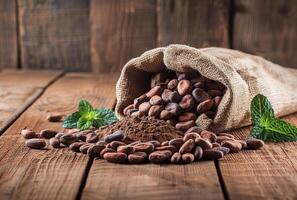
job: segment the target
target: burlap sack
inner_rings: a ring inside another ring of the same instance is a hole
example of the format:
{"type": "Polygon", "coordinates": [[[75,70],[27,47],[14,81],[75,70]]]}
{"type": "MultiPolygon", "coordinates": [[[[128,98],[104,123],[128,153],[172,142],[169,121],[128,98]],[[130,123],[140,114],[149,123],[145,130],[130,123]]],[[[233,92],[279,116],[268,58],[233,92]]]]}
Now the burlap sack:
{"type": "Polygon", "coordinates": [[[245,126],[251,124],[250,117],[250,104],[252,99],[255,95],[260,93],[268,97],[274,109],[277,116],[283,116],[297,111],[297,70],[283,67],[268,61],[260,57],[244,53],[239,51],[215,47],[209,48],[198,49],[183,45],[171,45],[167,47],[153,49],[146,52],[140,56],[129,61],[124,67],[116,86],[116,94],[117,98],[116,113],[119,118],[123,117],[122,111],[125,107],[133,102],[133,99],[150,90],[150,80],[153,75],[158,72],[163,72],[169,69],[176,71],[185,72],[193,70],[197,70],[204,76],[210,79],[218,81],[225,85],[227,89],[218,108],[217,114],[213,120],[209,119],[206,115],[201,115],[196,122],[200,127],[215,131],[220,131],[233,129],[245,126]]]}

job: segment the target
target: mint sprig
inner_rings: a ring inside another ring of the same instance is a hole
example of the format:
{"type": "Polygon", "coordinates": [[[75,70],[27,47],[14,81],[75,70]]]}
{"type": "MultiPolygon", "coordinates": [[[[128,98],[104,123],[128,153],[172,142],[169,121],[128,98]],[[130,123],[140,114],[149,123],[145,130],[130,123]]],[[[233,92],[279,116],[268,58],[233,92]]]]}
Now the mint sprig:
{"type": "Polygon", "coordinates": [[[78,111],[73,113],[66,117],[63,123],[62,127],[65,128],[79,128],[80,130],[84,130],[89,128],[93,126],[94,127],[98,128],[102,126],[110,124],[118,120],[113,111],[109,109],[105,108],[94,109],[90,103],[86,100],[80,100],[78,107],[78,111]]]}
{"type": "Polygon", "coordinates": [[[251,131],[251,136],[255,138],[261,139],[267,141],[279,142],[288,141],[297,141],[297,127],[291,124],[275,117],[274,111],[271,104],[268,99],[264,95],[258,94],[253,99],[251,103],[251,112],[253,127],[251,131]]]}

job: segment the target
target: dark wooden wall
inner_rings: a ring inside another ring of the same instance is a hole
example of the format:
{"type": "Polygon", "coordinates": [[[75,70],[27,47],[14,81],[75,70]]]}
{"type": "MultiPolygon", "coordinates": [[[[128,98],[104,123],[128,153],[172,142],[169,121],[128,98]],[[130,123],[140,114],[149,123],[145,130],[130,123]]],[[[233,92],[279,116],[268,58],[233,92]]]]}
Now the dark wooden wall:
{"type": "Polygon", "coordinates": [[[68,71],[83,71],[106,72],[119,71],[125,63],[131,58],[139,55],[143,52],[154,47],[167,45],[171,43],[180,43],[198,47],[218,46],[232,48],[259,55],[285,66],[297,68],[297,0],[164,0],[0,0],[0,68],[60,69],[68,71]]]}

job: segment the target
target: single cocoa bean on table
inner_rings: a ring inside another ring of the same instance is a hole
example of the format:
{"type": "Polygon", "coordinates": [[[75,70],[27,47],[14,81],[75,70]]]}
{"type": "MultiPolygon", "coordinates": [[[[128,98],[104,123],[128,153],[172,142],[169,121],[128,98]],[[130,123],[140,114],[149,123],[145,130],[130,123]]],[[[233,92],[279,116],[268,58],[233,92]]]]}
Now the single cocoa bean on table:
{"type": "Polygon", "coordinates": [[[172,152],[168,150],[163,150],[165,151],[156,151],[152,152],[149,156],[149,160],[153,163],[157,164],[162,163],[169,161],[172,155],[172,152]]]}
{"type": "Polygon", "coordinates": [[[184,112],[186,113],[182,113],[182,114],[178,116],[178,121],[181,122],[189,121],[194,120],[194,122],[197,118],[197,117],[194,113],[190,112],[184,112]]]}
{"type": "Polygon", "coordinates": [[[148,102],[145,102],[139,105],[139,111],[144,112],[142,113],[148,114],[149,110],[150,109],[152,105],[148,102]]]}
{"type": "Polygon", "coordinates": [[[180,106],[176,103],[169,103],[165,106],[165,110],[166,110],[170,112],[174,115],[176,116],[180,114],[181,112],[182,111],[180,106]]]}
{"type": "Polygon", "coordinates": [[[149,102],[151,105],[162,105],[163,104],[163,100],[160,96],[156,95],[152,97],[151,98],[149,102]]]}
{"type": "Polygon", "coordinates": [[[61,147],[60,142],[58,138],[52,137],[54,138],[50,138],[49,143],[53,148],[60,148],[61,147]]]}
{"type": "Polygon", "coordinates": [[[201,138],[208,140],[212,143],[216,142],[217,136],[212,132],[205,130],[203,130],[200,134],[201,138]]]}
{"type": "Polygon", "coordinates": [[[235,153],[239,152],[242,148],[241,142],[240,144],[239,142],[234,140],[235,141],[230,140],[226,140],[221,143],[222,147],[226,147],[230,149],[230,153],[235,153]]]}
{"type": "Polygon", "coordinates": [[[147,97],[150,98],[156,95],[160,95],[159,96],[162,94],[163,88],[160,86],[156,86],[154,87],[148,92],[146,94],[147,97]]]}
{"type": "Polygon", "coordinates": [[[104,140],[105,142],[109,143],[113,141],[119,141],[123,140],[125,135],[123,131],[122,130],[118,130],[113,133],[105,137],[104,140]]]}
{"type": "Polygon", "coordinates": [[[210,149],[207,149],[203,151],[203,159],[208,160],[216,160],[222,158],[224,155],[222,151],[210,149]]]}
{"type": "Polygon", "coordinates": [[[60,142],[65,145],[68,146],[77,141],[77,137],[73,134],[64,134],[64,135],[60,137],[60,142]]]}
{"type": "Polygon", "coordinates": [[[175,138],[171,140],[170,140],[168,144],[171,146],[173,146],[177,149],[181,149],[179,148],[183,145],[184,141],[183,138],[175,138]]]}
{"type": "Polygon", "coordinates": [[[192,88],[191,83],[189,80],[180,80],[177,86],[177,90],[180,95],[183,96],[192,92],[192,88]]]}
{"type": "Polygon", "coordinates": [[[207,100],[211,98],[210,97],[204,90],[199,88],[195,88],[192,92],[192,95],[195,100],[198,104],[207,100]]]}
{"type": "Polygon", "coordinates": [[[154,149],[154,145],[148,142],[144,143],[140,143],[133,146],[135,152],[144,152],[148,154],[152,152],[154,149]]]}
{"type": "Polygon", "coordinates": [[[198,133],[194,132],[190,132],[185,134],[183,139],[184,141],[184,142],[190,139],[196,140],[196,138],[200,138],[200,135],[198,133]]]}
{"type": "Polygon", "coordinates": [[[123,146],[118,146],[117,148],[117,152],[121,152],[127,154],[128,155],[132,153],[134,153],[134,149],[133,146],[125,145],[121,145],[123,146]]]}
{"type": "Polygon", "coordinates": [[[51,139],[49,138],[55,137],[55,136],[58,132],[54,130],[47,129],[43,129],[45,130],[40,131],[40,136],[46,139],[51,139]]]}
{"type": "Polygon", "coordinates": [[[69,148],[70,150],[76,152],[80,152],[80,147],[85,144],[87,143],[81,142],[75,142],[73,143],[69,146],[69,148]]]}
{"type": "Polygon", "coordinates": [[[164,105],[154,105],[149,109],[148,116],[155,117],[159,116],[164,107],[162,106],[164,105]]]}
{"type": "Polygon", "coordinates": [[[192,110],[195,104],[193,97],[190,95],[184,95],[186,96],[182,97],[181,102],[180,100],[179,105],[183,111],[188,111],[192,110]]]}
{"type": "Polygon", "coordinates": [[[89,156],[89,157],[93,158],[100,157],[100,153],[104,148],[105,150],[105,146],[99,145],[92,145],[92,146],[88,148],[87,153],[89,156]]]}
{"type": "Polygon", "coordinates": [[[45,147],[46,145],[46,141],[43,139],[36,138],[32,138],[32,139],[25,140],[27,141],[25,143],[27,147],[35,149],[41,149],[45,147]]]}
{"type": "Polygon", "coordinates": [[[165,146],[163,146],[157,147],[155,149],[155,151],[161,151],[168,150],[172,152],[172,154],[178,151],[178,150],[175,146],[169,145],[165,146]]]}
{"type": "Polygon", "coordinates": [[[138,109],[139,105],[144,102],[148,101],[150,99],[146,96],[148,95],[143,94],[145,95],[142,95],[139,97],[135,99],[134,100],[134,104],[133,102],[134,108],[138,109]]]}
{"type": "Polygon", "coordinates": [[[173,154],[170,161],[171,163],[178,164],[181,160],[182,155],[178,152],[177,152],[173,154]]]}
{"type": "Polygon", "coordinates": [[[38,134],[34,131],[29,129],[23,129],[22,131],[21,129],[21,134],[23,137],[23,138],[27,139],[38,138],[38,134]]]}
{"type": "Polygon", "coordinates": [[[188,153],[190,153],[192,151],[195,146],[195,141],[192,139],[187,140],[181,147],[180,146],[179,153],[183,154],[188,153]]]}
{"type": "Polygon", "coordinates": [[[254,150],[262,148],[264,146],[264,142],[262,140],[256,139],[250,138],[252,139],[248,139],[246,140],[247,146],[248,149],[252,149],[254,150]]]}
{"type": "Polygon", "coordinates": [[[196,145],[201,147],[203,150],[210,149],[212,148],[212,143],[209,141],[205,139],[201,138],[197,138],[195,141],[196,145]]]}
{"type": "Polygon", "coordinates": [[[200,146],[196,146],[194,152],[194,154],[195,160],[199,160],[202,159],[203,155],[203,150],[200,146]]]}
{"type": "Polygon", "coordinates": [[[193,120],[189,121],[183,122],[178,122],[175,126],[175,128],[184,132],[190,128],[194,126],[195,126],[195,121],[193,120]]]}
{"type": "Polygon", "coordinates": [[[47,116],[47,120],[50,122],[62,122],[64,117],[65,117],[65,115],[56,113],[51,113],[47,116]]]}
{"type": "Polygon", "coordinates": [[[185,163],[192,163],[195,159],[194,155],[191,153],[184,153],[186,154],[182,154],[182,161],[185,163]]]}
{"type": "Polygon", "coordinates": [[[144,163],[147,159],[147,154],[144,152],[134,152],[136,153],[129,154],[128,157],[128,162],[132,164],[137,164],[144,163]]]}
{"type": "Polygon", "coordinates": [[[117,151],[111,148],[105,148],[100,152],[100,156],[102,159],[105,153],[110,153],[115,152],[117,151]]]}
{"type": "Polygon", "coordinates": [[[114,152],[116,153],[105,153],[103,156],[103,158],[109,162],[118,163],[125,163],[127,159],[127,155],[124,153],[118,152],[114,152]]]}

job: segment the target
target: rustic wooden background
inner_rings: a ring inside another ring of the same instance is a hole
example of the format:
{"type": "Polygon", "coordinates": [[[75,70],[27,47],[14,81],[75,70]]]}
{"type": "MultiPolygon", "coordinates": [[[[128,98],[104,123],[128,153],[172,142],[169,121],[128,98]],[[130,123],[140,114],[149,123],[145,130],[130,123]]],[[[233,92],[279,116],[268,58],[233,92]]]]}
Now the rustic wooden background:
{"type": "Polygon", "coordinates": [[[110,72],[119,71],[125,62],[147,50],[158,46],[162,46],[172,43],[181,43],[197,47],[218,46],[232,48],[259,55],[285,66],[297,68],[297,0],[164,0],[0,0],[0,68],[37,69],[63,69],[67,71],[79,71],[110,72]]]}

